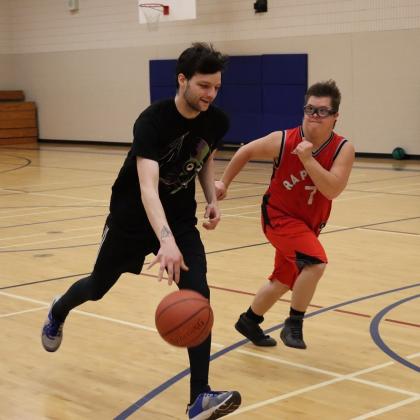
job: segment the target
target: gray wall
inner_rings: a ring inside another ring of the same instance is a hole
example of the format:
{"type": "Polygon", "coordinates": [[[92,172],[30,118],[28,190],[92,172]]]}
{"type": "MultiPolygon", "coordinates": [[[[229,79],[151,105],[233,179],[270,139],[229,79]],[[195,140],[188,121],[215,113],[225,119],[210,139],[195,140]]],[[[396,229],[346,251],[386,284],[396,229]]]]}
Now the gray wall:
{"type": "MultiPolygon", "coordinates": [[[[213,41],[216,47],[231,55],[275,53],[309,53],[309,83],[332,78],[337,81],[343,96],[337,131],[353,141],[358,152],[390,153],[396,145],[404,147],[408,153],[420,155],[420,56],[420,28],[413,27],[420,19],[409,19],[420,14],[420,0],[410,1],[413,7],[380,9],[387,2],[367,3],[359,10],[354,9],[360,2],[330,1],[330,14],[321,13],[314,5],[327,7],[314,0],[311,6],[297,5],[293,2],[281,2],[283,7],[276,7],[277,2],[271,0],[269,13],[257,17],[252,10],[252,2],[233,0],[231,13],[228,17],[221,6],[224,0],[197,0],[198,20],[161,25],[159,31],[151,32],[137,23],[135,12],[134,21],[102,25],[100,0],[90,0],[85,16],[82,7],[79,16],[70,17],[49,0],[42,1],[51,8],[29,10],[32,3],[25,0],[16,0],[13,4],[14,17],[12,56],[0,55],[0,84],[24,90],[28,99],[36,101],[39,109],[40,137],[46,139],[89,140],[130,142],[132,125],[139,112],[149,104],[148,63],[151,58],[174,58],[194,40],[213,41]],[[352,20],[349,24],[349,11],[342,8],[351,6],[352,20]],[[45,14],[50,15],[48,21],[43,19],[45,14]],[[83,24],[89,16],[89,26],[83,24]]],[[[128,0],[117,3],[105,2],[108,9],[128,7],[128,0]]],[[[119,15],[108,13],[115,20],[119,15]]]]}
{"type": "Polygon", "coordinates": [[[9,0],[0,0],[0,90],[6,90],[13,86],[14,79],[13,70],[13,58],[8,54],[11,49],[10,28],[9,0]]]}
{"type": "Polygon", "coordinates": [[[14,88],[14,60],[12,55],[6,54],[0,54],[0,90],[9,90],[14,88]]]}

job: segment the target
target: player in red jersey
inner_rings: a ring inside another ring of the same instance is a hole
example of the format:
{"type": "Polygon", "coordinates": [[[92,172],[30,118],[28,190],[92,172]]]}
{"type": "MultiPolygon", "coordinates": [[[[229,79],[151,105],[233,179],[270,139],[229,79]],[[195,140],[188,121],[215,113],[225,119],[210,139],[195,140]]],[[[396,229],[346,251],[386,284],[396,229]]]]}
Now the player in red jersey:
{"type": "Polygon", "coordinates": [[[225,198],[229,185],[247,162],[252,159],[270,158],[274,160],[273,173],[270,184],[262,200],[262,224],[265,235],[276,250],[274,268],[268,282],[260,288],[246,313],[241,314],[234,327],[257,346],[275,346],[276,342],[272,337],[265,335],[259,324],[264,320],[263,316],[284,293],[292,289],[290,313],[279,336],[287,347],[306,349],[302,331],[304,315],[327,264],[327,256],[318,238],[320,231],[326,224],[330,214],[332,200],[338,196],[345,188],[353,165],[355,152],[353,145],[344,138],[333,131],[337,120],[341,96],[340,92],[333,80],[313,84],[305,94],[304,116],[302,126],[283,131],[277,131],[246,144],[237,151],[226,168],[220,181],[216,181],[216,191],[219,200],[225,198]]]}

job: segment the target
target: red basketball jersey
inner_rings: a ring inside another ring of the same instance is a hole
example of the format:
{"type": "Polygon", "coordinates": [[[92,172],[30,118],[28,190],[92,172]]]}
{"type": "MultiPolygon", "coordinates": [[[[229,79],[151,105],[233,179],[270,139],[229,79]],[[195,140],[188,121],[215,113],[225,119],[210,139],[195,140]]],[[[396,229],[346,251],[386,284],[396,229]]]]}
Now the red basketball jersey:
{"type": "MultiPolygon", "coordinates": [[[[302,127],[297,127],[292,129],[284,131],[279,156],[273,167],[273,175],[264,201],[268,206],[268,216],[270,220],[277,217],[288,216],[302,220],[318,235],[327,222],[330,214],[332,202],[320,193],[307,173],[298,156],[291,153],[302,140],[303,134],[302,127]]],[[[313,156],[327,171],[332,167],[333,163],[341,148],[347,140],[333,132],[329,139],[317,150],[313,152],[313,156]]]]}

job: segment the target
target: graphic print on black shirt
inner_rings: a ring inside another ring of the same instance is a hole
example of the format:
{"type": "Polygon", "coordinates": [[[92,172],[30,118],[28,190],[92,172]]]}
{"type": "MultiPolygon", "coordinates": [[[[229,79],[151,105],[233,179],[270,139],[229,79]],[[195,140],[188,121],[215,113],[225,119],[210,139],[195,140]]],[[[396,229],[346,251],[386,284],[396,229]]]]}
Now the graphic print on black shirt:
{"type": "Polygon", "coordinates": [[[133,128],[133,143],[115,182],[113,186],[110,207],[112,224],[127,232],[142,232],[151,229],[142,201],[137,168],[137,158],[140,157],[156,161],[159,166],[159,197],[172,230],[182,225],[196,224],[195,178],[203,167],[213,151],[219,147],[229,126],[229,120],[224,112],[213,106],[206,111],[191,119],[184,118],[177,109],[174,98],[154,103],[140,114],[133,128]]]}
{"type": "Polygon", "coordinates": [[[170,194],[174,194],[183,188],[187,188],[189,183],[194,180],[195,177],[202,168],[204,163],[210,152],[210,148],[205,140],[187,132],[170,143],[167,150],[159,161],[160,178],[160,182],[166,186],[169,190],[170,194]]]}

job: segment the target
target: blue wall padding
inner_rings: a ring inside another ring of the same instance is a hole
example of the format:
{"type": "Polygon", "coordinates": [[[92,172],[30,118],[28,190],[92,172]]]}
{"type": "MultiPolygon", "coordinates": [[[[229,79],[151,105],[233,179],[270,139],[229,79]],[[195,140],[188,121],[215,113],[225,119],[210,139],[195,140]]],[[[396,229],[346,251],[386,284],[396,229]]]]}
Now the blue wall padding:
{"type": "Polygon", "coordinates": [[[261,63],[261,56],[230,56],[227,68],[223,75],[223,85],[235,85],[239,84],[254,85],[261,85],[262,76],[261,71],[262,68],[261,63]]]}
{"type": "Polygon", "coordinates": [[[307,84],[307,54],[278,54],[274,55],[262,55],[262,84],[271,84],[294,85],[307,84]]]}
{"type": "MultiPolygon", "coordinates": [[[[230,115],[230,128],[224,139],[226,144],[236,144],[245,143],[268,134],[270,131],[283,130],[301,124],[303,113],[304,95],[307,88],[308,62],[307,54],[274,54],[255,56],[231,56],[227,68],[222,77],[222,87],[214,103],[230,115]]],[[[176,60],[150,60],[150,92],[151,102],[164,98],[173,97],[176,91],[175,70],[176,60]]]]}

